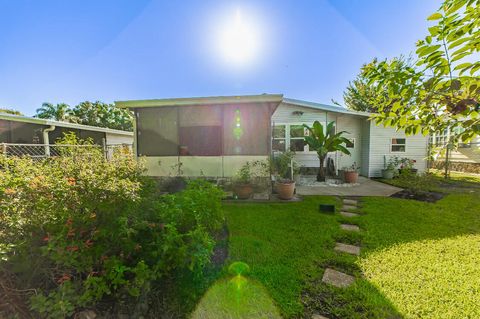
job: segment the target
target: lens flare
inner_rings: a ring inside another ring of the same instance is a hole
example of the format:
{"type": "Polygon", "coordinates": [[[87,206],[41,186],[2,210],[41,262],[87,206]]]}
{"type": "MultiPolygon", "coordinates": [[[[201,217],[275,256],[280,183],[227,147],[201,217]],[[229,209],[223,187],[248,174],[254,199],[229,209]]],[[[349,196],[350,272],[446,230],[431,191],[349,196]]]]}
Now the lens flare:
{"type": "Polygon", "coordinates": [[[227,63],[239,66],[245,65],[253,61],[258,53],[259,41],[259,31],[252,22],[244,18],[241,11],[237,9],[234,19],[227,22],[226,25],[221,27],[221,31],[219,34],[219,41],[218,39],[219,48],[223,57],[227,63]]]}

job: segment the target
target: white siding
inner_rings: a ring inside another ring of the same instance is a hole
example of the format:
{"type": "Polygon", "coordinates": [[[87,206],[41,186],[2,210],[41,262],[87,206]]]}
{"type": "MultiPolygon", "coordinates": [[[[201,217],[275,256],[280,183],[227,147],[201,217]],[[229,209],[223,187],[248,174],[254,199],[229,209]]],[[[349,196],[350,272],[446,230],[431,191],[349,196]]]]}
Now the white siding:
{"type": "MultiPolygon", "coordinates": [[[[319,120],[324,126],[326,122],[336,121],[337,131],[346,131],[350,134],[346,136],[355,140],[355,147],[351,150],[352,154],[351,156],[338,153],[332,153],[328,156],[333,158],[336,168],[339,169],[345,166],[351,166],[355,161],[360,167],[362,164],[362,123],[366,121],[366,117],[331,112],[282,103],[279,106],[272,116],[272,125],[285,124],[303,124],[312,125],[314,121],[319,120]],[[294,114],[301,111],[301,114],[294,114]]],[[[296,152],[296,159],[302,166],[309,167],[318,167],[319,161],[316,152],[296,152]]]]}
{"type": "Polygon", "coordinates": [[[397,131],[393,128],[389,127],[387,128],[381,125],[376,126],[374,122],[370,122],[369,157],[369,168],[368,177],[381,177],[381,171],[384,167],[384,157],[388,161],[391,156],[405,157],[416,160],[415,166],[420,172],[424,172],[426,170],[427,162],[426,160],[428,153],[427,149],[428,137],[424,136],[420,134],[408,136],[407,137],[403,131],[397,131]],[[406,138],[406,152],[391,152],[391,138],[406,138]]]}
{"type": "Polygon", "coordinates": [[[364,176],[369,177],[369,170],[370,160],[369,162],[370,156],[370,151],[369,153],[370,147],[370,122],[366,118],[362,123],[361,147],[362,151],[361,156],[360,174],[364,176]]]}
{"type": "Polygon", "coordinates": [[[133,133],[132,135],[116,134],[110,133],[106,133],[106,143],[107,145],[126,144],[133,144],[133,139],[134,141],[133,133]]]}

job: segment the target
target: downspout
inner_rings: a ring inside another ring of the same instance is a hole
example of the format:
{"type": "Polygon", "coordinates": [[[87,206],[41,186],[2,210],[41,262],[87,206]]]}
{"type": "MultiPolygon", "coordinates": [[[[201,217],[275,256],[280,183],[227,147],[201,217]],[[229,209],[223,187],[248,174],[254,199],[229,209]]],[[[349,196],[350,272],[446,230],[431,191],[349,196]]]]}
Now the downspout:
{"type": "Polygon", "coordinates": [[[45,152],[45,156],[48,157],[50,156],[49,136],[48,133],[55,130],[56,126],[52,125],[50,127],[43,130],[43,141],[45,152]]]}

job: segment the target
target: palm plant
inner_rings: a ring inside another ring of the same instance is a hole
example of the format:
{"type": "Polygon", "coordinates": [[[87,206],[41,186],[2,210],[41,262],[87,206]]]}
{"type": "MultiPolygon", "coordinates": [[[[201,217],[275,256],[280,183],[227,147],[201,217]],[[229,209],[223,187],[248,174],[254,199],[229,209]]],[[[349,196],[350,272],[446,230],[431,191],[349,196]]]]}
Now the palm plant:
{"type": "Polygon", "coordinates": [[[336,133],[334,131],[335,122],[331,122],[327,124],[325,132],[324,133],[324,128],[319,121],[315,121],[311,127],[305,124],[303,126],[309,130],[310,135],[304,137],[305,142],[309,145],[310,150],[316,151],[320,162],[317,177],[317,181],[325,181],[325,175],[324,162],[329,152],[339,151],[350,156],[350,153],[347,148],[342,144],[347,144],[348,139],[342,136],[347,132],[343,131],[336,133]]]}
{"type": "Polygon", "coordinates": [[[70,107],[68,104],[62,103],[54,105],[50,103],[43,103],[41,108],[37,109],[35,117],[41,118],[44,119],[51,119],[59,121],[65,121],[69,119],[70,115],[70,107]]]}

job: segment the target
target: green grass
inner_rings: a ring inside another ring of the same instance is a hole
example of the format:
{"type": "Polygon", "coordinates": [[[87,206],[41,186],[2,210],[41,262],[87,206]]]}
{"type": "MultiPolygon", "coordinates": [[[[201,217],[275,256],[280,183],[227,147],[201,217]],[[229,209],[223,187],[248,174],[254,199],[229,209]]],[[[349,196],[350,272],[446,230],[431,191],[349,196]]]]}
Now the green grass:
{"type": "Polygon", "coordinates": [[[284,204],[228,204],[224,205],[230,235],[229,244],[230,262],[239,261],[247,263],[251,269],[249,276],[264,286],[277,305],[282,315],[286,317],[295,317],[312,311],[319,307],[325,313],[334,308],[339,310],[339,315],[351,313],[355,309],[361,309],[363,313],[380,317],[385,314],[395,313],[388,302],[370,285],[361,282],[362,289],[356,286],[343,290],[318,283],[326,266],[331,267],[353,274],[361,275],[353,256],[334,253],[333,249],[336,239],[341,237],[351,242],[359,241],[357,237],[339,229],[339,215],[320,214],[317,207],[321,203],[338,203],[334,197],[307,197],[303,202],[284,204]],[[303,302],[318,302],[315,293],[320,293],[323,297],[331,299],[331,307],[327,305],[314,305],[314,309],[304,308],[303,302]],[[308,293],[318,287],[322,290],[313,293],[308,293]],[[346,304],[346,310],[341,310],[341,306],[346,304]]]}
{"type": "Polygon", "coordinates": [[[242,276],[236,276],[234,277],[218,281],[209,289],[200,302],[191,317],[193,319],[227,319],[231,318],[240,319],[263,318],[280,319],[281,317],[274,303],[263,286],[242,276]]]}
{"type": "Polygon", "coordinates": [[[258,203],[224,204],[229,233],[229,262],[240,261],[247,263],[252,268],[248,277],[263,286],[274,302],[282,316],[292,318],[318,313],[335,318],[480,318],[480,265],[480,189],[471,176],[456,176],[446,184],[439,181],[438,187],[445,186],[444,191],[451,194],[436,203],[429,203],[391,198],[365,198],[362,202],[362,216],[347,221],[360,225],[362,231],[358,234],[340,231],[339,222],[348,220],[337,215],[326,215],[318,212],[318,203],[337,203],[334,197],[306,197],[303,202],[284,204],[262,204],[258,203]],[[323,284],[321,278],[326,267],[331,267],[356,276],[358,280],[349,288],[339,289],[323,284]],[[348,243],[359,243],[363,246],[360,258],[334,252],[333,247],[336,240],[348,243]]]}
{"type": "Polygon", "coordinates": [[[387,198],[383,199],[371,198],[365,199],[363,210],[366,215],[362,217],[360,224],[366,230],[362,244],[367,248],[358,263],[367,281],[375,286],[396,308],[403,315],[408,318],[480,318],[480,312],[480,267],[478,262],[480,258],[480,193],[478,192],[463,194],[451,194],[438,202],[433,204],[387,198]]]}

